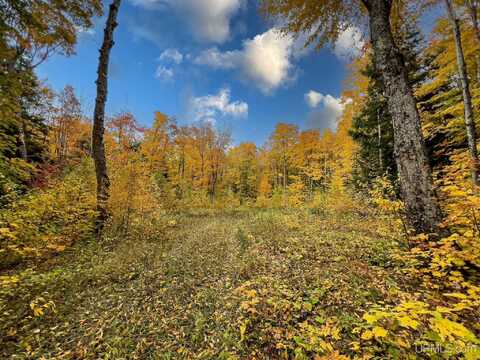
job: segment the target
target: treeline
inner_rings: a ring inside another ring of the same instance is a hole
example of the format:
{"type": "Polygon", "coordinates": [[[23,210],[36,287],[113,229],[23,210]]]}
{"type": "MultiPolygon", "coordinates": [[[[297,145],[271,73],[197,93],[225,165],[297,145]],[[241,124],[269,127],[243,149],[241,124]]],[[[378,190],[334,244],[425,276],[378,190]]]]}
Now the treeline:
{"type": "MultiPolygon", "coordinates": [[[[330,131],[310,130],[300,131],[297,125],[278,123],[265,145],[259,147],[253,143],[244,143],[234,146],[229,131],[219,131],[209,122],[181,126],[175,119],[157,111],[149,128],[141,126],[131,113],[122,113],[107,120],[105,138],[108,163],[113,178],[118,180],[117,172],[122,173],[122,169],[135,169],[135,173],[141,173],[143,184],[154,183],[166,206],[173,206],[177,202],[205,203],[203,205],[228,199],[239,204],[247,203],[252,204],[274,197],[285,205],[298,205],[313,197],[316,190],[328,190],[334,180],[341,181],[347,174],[344,169],[345,154],[352,145],[344,142],[341,136],[330,131]]],[[[90,139],[91,133],[91,122],[82,113],[80,103],[70,85],[57,95],[50,92],[48,132],[43,138],[41,151],[35,151],[41,158],[48,159],[49,168],[59,170],[71,167],[91,155],[90,139]]],[[[134,176],[134,172],[124,175],[128,178],[134,176]]]]}

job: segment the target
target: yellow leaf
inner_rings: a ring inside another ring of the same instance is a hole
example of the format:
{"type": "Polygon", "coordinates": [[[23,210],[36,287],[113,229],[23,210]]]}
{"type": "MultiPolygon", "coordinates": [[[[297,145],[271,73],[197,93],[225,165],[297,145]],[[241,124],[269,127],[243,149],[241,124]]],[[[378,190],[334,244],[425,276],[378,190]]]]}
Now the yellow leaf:
{"type": "Polygon", "coordinates": [[[358,342],[353,342],[349,345],[351,345],[350,348],[352,350],[356,352],[360,350],[360,343],[358,342]]]}
{"type": "Polygon", "coordinates": [[[398,319],[400,326],[415,329],[417,329],[419,322],[407,316],[403,316],[399,318],[398,319]]]}
{"type": "Polygon", "coordinates": [[[386,337],[388,333],[387,330],[382,327],[378,326],[375,326],[372,331],[373,335],[377,338],[386,337]]]}
{"type": "Polygon", "coordinates": [[[410,348],[410,344],[403,339],[401,338],[399,338],[395,340],[394,343],[401,347],[406,348],[410,348]]]}
{"type": "Polygon", "coordinates": [[[365,340],[369,340],[373,338],[373,334],[374,335],[372,331],[368,330],[366,330],[366,332],[365,330],[361,336],[361,339],[365,340]]]}
{"type": "Polygon", "coordinates": [[[465,294],[461,293],[446,293],[448,294],[444,294],[444,296],[452,297],[460,299],[466,299],[468,298],[465,294]]]}
{"type": "Polygon", "coordinates": [[[43,315],[43,313],[44,313],[42,308],[34,307],[33,310],[34,316],[38,317],[43,315]]]}
{"type": "Polygon", "coordinates": [[[389,314],[385,312],[381,311],[376,311],[372,313],[367,313],[363,315],[363,319],[369,324],[372,324],[381,319],[389,316],[389,314]]]}
{"type": "Polygon", "coordinates": [[[363,318],[368,324],[373,324],[377,319],[374,315],[370,314],[365,314],[364,313],[363,318]]]}
{"type": "Polygon", "coordinates": [[[243,341],[245,339],[245,335],[249,321],[247,320],[240,325],[240,337],[241,337],[240,341],[243,341]]]}

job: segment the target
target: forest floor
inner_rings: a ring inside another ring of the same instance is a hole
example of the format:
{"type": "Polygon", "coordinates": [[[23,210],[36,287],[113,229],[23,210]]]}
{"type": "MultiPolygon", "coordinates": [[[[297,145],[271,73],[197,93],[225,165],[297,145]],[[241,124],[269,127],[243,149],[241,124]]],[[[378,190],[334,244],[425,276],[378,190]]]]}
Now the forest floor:
{"type": "Polygon", "coordinates": [[[253,359],[290,357],[307,358],[313,348],[318,355],[332,353],[333,348],[343,354],[351,353],[352,332],[367,308],[378,302],[394,302],[399,291],[413,291],[402,280],[402,270],[392,255],[401,243],[401,238],[384,230],[389,226],[369,214],[351,211],[271,210],[250,209],[234,211],[199,210],[187,212],[165,214],[153,233],[125,236],[122,240],[108,239],[100,244],[93,240],[81,242],[32,270],[17,269],[18,282],[1,293],[3,318],[0,330],[8,335],[0,339],[0,358],[47,358],[162,359],[195,358],[253,359]],[[312,328],[316,323],[320,332],[312,328]]]}

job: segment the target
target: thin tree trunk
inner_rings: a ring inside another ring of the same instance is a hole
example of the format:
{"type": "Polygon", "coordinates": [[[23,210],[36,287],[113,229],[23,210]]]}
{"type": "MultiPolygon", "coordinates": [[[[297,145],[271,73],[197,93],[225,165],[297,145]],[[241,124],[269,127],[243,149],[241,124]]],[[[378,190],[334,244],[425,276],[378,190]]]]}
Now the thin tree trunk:
{"type": "Polygon", "coordinates": [[[328,186],[327,169],[327,153],[325,153],[324,156],[324,190],[326,191],[328,186]]]}
{"type": "Polygon", "coordinates": [[[25,123],[23,120],[19,130],[20,152],[22,158],[26,163],[28,160],[28,154],[26,142],[26,128],[25,123]]]}
{"type": "Polygon", "coordinates": [[[389,110],[391,114],[394,131],[394,152],[399,174],[400,184],[402,195],[405,205],[407,224],[417,233],[429,233],[436,232],[442,216],[433,187],[432,175],[428,160],[422,132],[420,118],[413,93],[408,81],[407,70],[402,56],[394,41],[390,24],[390,16],[392,4],[392,0],[362,0],[369,12],[370,32],[373,46],[375,63],[382,75],[384,81],[389,110]]]}
{"type": "Polygon", "coordinates": [[[57,159],[59,164],[62,166],[64,165],[66,159],[67,147],[67,137],[66,122],[67,120],[66,116],[62,116],[62,117],[59,123],[58,136],[58,157],[57,159]]]}
{"type": "Polygon", "coordinates": [[[101,233],[105,222],[108,217],[107,203],[109,196],[109,189],[110,183],[108,175],[105,152],[104,137],[105,104],[106,104],[108,88],[108,71],[110,52],[114,44],[113,37],[114,30],[117,25],[116,21],[121,1],[122,0],[114,0],[110,6],[106,26],[104,32],[104,39],[100,52],[98,70],[98,77],[96,82],[97,88],[97,95],[95,104],[93,130],[92,133],[92,151],[95,164],[97,184],[97,209],[98,213],[97,232],[101,233]]]}
{"type": "Polygon", "coordinates": [[[471,160],[471,167],[472,181],[474,185],[478,185],[478,177],[480,165],[478,155],[475,123],[473,109],[470,86],[464,54],[462,44],[460,25],[451,0],[445,0],[446,7],[448,16],[452,26],[454,35],[458,70],[463,97],[464,107],[464,118],[466,129],[469,149],[471,160]]]}
{"type": "Polygon", "coordinates": [[[380,175],[384,175],[383,157],[382,148],[382,131],[380,119],[380,110],[378,107],[377,112],[377,126],[378,132],[377,130],[378,140],[378,152],[380,171],[380,175]]]}
{"type": "MultiPolygon", "coordinates": [[[[480,45],[480,29],[478,21],[478,14],[479,0],[465,0],[465,6],[467,7],[470,18],[474,31],[477,41],[479,47],[480,45]]],[[[477,70],[476,68],[477,85],[480,85],[480,56],[478,53],[476,56],[476,62],[477,70]]]]}
{"type": "Polygon", "coordinates": [[[480,55],[476,55],[475,57],[476,65],[476,80],[477,86],[480,86],[480,55]]]}

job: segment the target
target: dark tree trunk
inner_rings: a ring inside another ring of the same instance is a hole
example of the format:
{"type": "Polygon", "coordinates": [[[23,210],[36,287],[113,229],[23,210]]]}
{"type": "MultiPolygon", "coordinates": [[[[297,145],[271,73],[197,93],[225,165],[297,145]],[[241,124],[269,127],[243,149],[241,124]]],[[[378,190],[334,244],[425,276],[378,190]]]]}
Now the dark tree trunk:
{"type": "MultiPolygon", "coordinates": [[[[470,83],[467,70],[462,44],[460,24],[451,0],[445,0],[445,3],[448,17],[452,26],[455,41],[458,72],[463,97],[464,107],[464,118],[466,129],[469,149],[471,160],[471,167],[472,181],[474,185],[478,185],[479,181],[478,177],[480,164],[478,156],[477,147],[476,131],[470,87],[470,83]]],[[[472,18],[476,21],[476,16],[472,18]]]]}
{"type": "Polygon", "coordinates": [[[108,77],[108,71],[110,52],[114,44],[113,37],[114,30],[117,25],[116,21],[120,5],[121,0],[113,0],[109,10],[106,26],[104,32],[104,39],[100,52],[98,70],[98,77],[96,82],[97,88],[97,95],[95,104],[94,117],[92,136],[92,153],[95,164],[97,184],[97,207],[98,213],[97,232],[100,233],[108,216],[107,203],[109,196],[109,189],[110,183],[108,175],[105,152],[104,137],[105,104],[107,99],[108,77]]]}
{"type": "Polygon", "coordinates": [[[399,174],[400,186],[406,210],[406,218],[409,226],[417,233],[429,233],[436,232],[442,216],[436,197],[433,186],[431,169],[429,165],[421,127],[420,117],[412,90],[408,82],[407,70],[402,56],[394,41],[390,23],[392,0],[362,0],[369,12],[370,31],[374,54],[374,61],[384,80],[389,112],[391,113],[394,132],[394,152],[399,174]]]}

